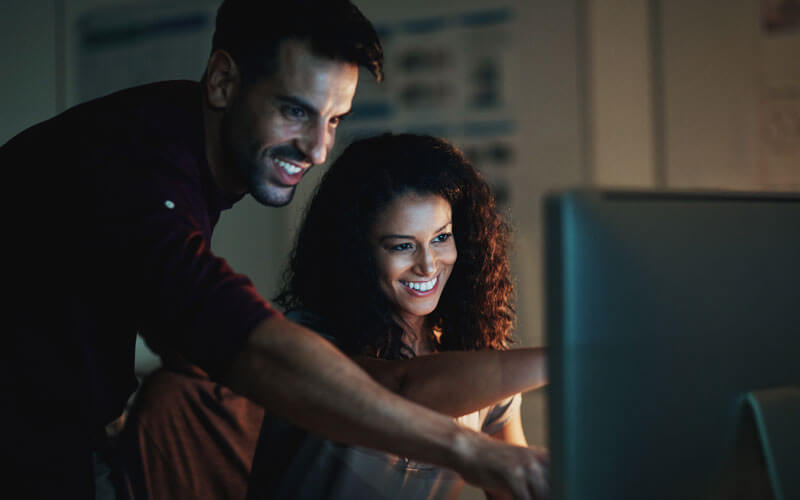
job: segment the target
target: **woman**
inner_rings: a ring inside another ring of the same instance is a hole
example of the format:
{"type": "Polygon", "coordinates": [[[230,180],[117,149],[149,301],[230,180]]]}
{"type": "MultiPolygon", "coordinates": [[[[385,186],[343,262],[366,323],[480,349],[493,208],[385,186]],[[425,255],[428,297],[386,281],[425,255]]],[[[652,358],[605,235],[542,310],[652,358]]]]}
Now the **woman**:
{"type": "MultiPolygon", "coordinates": [[[[506,250],[510,229],[497,213],[489,187],[458,150],[443,140],[425,136],[389,134],[352,143],[325,174],[306,212],[277,303],[289,311],[289,316],[321,333],[354,358],[379,381],[416,402],[457,417],[462,424],[517,445],[526,446],[519,413],[520,392],[544,384],[544,358],[541,349],[507,350],[513,321],[512,286],[506,250]],[[471,358],[450,354],[454,351],[481,351],[471,358]]],[[[308,434],[276,418],[266,416],[253,464],[248,498],[450,498],[455,496],[463,483],[455,473],[371,450],[342,446],[308,434]]]]}

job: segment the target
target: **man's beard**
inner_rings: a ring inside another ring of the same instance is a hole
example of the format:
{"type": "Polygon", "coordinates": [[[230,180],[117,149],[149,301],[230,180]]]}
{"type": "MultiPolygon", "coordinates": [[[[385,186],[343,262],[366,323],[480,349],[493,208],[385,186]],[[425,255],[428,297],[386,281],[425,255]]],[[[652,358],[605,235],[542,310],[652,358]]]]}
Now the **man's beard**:
{"type": "MultiPolygon", "coordinates": [[[[252,197],[261,204],[266,206],[279,207],[287,205],[293,198],[297,186],[285,186],[274,184],[268,180],[270,165],[273,161],[271,157],[270,148],[262,155],[263,163],[256,160],[250,160],[243,158],[240,160],[248,163],[239,165],[242,169],[246,169],[248,176],[246,177],[249,190],[252,197]]],[[[281,168],[276,166],[273,168],[281,168]]]]}
{"type": "Polygon", "coordinates": [[[275,184],[269,180],[270,168],[281,168],[272,165],[272,158],[276,153],[288,159],[300,160],[304,158],[303,154],[291,145],[278,145],[267,149],[264,153],[259,153],[260,145],[256,141],[250,140],[245,145],[237,144],[233,139],[234,131],[231,125],[230,115],[226,114],[223,118],[222,148],[224,157],[229,169],[240,181],[246,185],[247,190],[256,201],[265,206],[279,207],[287,205],[293,198],[296,186],[283,186],[275,184]]]}

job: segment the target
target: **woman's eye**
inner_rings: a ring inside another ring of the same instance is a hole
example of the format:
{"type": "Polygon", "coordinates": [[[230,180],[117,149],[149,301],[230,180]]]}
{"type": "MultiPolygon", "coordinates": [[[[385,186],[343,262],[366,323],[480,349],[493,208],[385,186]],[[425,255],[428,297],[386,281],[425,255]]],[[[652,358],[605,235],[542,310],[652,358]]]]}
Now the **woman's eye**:
{"type": "Polygon", "coordinates": [[[451,238],[452,234],[453,233],[443,233],[441,234],[436,236],[433,241],[436,242],[444,242],[451,238]]]}
{"type": "Polygon", "coordinates": [[[412,245],[409,243],[402,243],[400,244],[389,247],[390,252],[391,251],[402,251],[407,250],[412,248],[412,245]]]}

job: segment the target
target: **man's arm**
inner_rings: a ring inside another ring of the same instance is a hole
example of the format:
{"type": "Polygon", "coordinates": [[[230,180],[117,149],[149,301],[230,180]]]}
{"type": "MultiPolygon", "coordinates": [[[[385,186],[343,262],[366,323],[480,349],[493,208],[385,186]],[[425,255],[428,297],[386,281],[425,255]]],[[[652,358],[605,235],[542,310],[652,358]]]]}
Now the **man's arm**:
{"type": "Polygon", "coordinates": [[[484,408],[513,395],[538,388],[547,383],[546,364],[546,350],[542,348],[523,348],[504,351],[485,350],[479,351],[453,351],[416,357],[410,360],[390,361],[360,356],[353,359],[377,381],[386,388],[414,402],[439,412],[456,417],[484,408]]]}
{"type": "Polygon", "coordinates": [[[467,481],[486,490],[509,493],[520,499],[544,498],[547,486],[539,456],[527,448],[505,444],[459,425],[453,419],[420,406],[390,392],[376,382],[350,359],[317,334],[281,317],[273,317],[262,322],[251,335],[244,349],[236,359],[227,378],[230,387],[260,404],[273,413],[331,440],[378,449],[455,470],[467,481]]]}

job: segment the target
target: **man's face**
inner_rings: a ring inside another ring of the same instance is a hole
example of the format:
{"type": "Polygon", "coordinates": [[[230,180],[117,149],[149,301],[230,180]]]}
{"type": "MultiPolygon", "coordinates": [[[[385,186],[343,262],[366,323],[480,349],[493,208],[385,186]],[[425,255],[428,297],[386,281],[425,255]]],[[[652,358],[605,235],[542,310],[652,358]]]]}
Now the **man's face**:
{"type": "Polygon", "coordinates": [[[265,205],[282,206],[290,202],[298,183],[311,166],[323,163],[334,143],[336,130],[340,121],[350,110],[358,79],[358,69],[356,65],[314,55],[305,42],[286,39],[279,48],[277,72],[252,83],[239,86],[239,90],[222,119],[222,138],[226,164],[234,167],[232,174],[240,179],[255,199],[265,205]]]}

